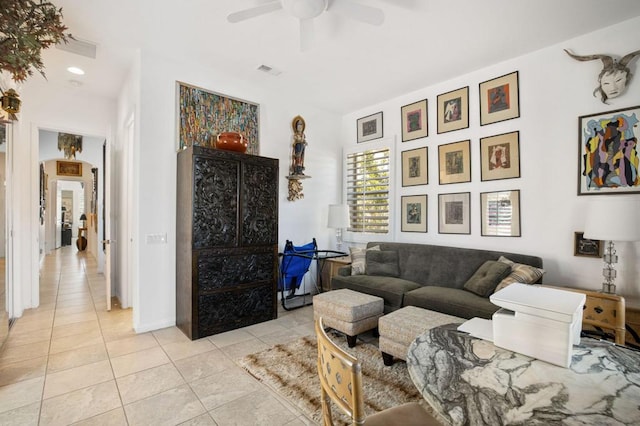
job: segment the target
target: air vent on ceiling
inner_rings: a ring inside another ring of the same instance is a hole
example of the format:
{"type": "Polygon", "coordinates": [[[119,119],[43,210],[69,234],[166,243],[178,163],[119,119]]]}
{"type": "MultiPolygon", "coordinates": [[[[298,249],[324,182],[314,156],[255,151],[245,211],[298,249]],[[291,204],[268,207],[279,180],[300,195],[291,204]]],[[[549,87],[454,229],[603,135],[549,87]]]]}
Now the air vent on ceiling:
{"type": "Polygon", "coordinates": [[[283,72],[279,70],[274,68],[267,65],[261,64],[257,69],[257,70],[276,76],[280,75],[283,72]]]}
{"type": "Polygon", "coordinates": [[[65,51],[87,57],[94,59],[96,58],[96,53],[97,45],[91,42],[78,39],[69,39],[67,44],[63,42],[56,44],[56,48],[65,51]]]}

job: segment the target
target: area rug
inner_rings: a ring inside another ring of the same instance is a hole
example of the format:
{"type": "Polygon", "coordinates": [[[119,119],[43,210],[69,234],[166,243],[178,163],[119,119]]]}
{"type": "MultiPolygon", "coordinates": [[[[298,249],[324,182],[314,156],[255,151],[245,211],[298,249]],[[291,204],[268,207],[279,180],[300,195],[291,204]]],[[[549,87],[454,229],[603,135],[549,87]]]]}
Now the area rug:
{"type": "MultiPolygon", "coordinates": [[[[278,393],[302,411],[311,419],[321,425],[322,419],[320,396],[320,386],[317,371],[317,344],[314,336],[307,336],[286,344],[279,344],[269,349],[242,358],[239,363],[252,375],[278,393]]],[[[357,358],[362,363],[363,387],[365,398],[365,412],[370,414],[408,402],[418,401],[431,411],[411,380],[404,362],[397,362],[392,366],[384,366],[381,355],[376,346],[361,341],[353,348],[347,348],[345,336],[334,334],[330,334],[331,338],[334,342],[357,358]]],[[[338,424],[349,424],[348,419],[335,405],[333,409],[334,417],[338,424]]]]}

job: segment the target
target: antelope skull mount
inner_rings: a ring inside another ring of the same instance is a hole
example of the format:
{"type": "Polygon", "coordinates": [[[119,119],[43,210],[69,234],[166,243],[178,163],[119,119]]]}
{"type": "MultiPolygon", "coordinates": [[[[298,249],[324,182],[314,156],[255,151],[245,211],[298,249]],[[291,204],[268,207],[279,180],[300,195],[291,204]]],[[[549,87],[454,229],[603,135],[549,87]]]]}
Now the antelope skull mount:
{"type": "Polygon", "coordinates": [[[601,54],[581,56],[572,53],[566,49],[564,49],[567,54],[574,59],[581,61],[601,60],[603,63],[603,68],[598,77],[599,84],[593,92],[594,96],[599,94],[602,102],[606,104],[608,99],[617,97],[624,92],[632,76],[628,65],[636,56],[640,55],[640,50],[635,51],[624,56],[618,61],[610,56],[601,54]]]}

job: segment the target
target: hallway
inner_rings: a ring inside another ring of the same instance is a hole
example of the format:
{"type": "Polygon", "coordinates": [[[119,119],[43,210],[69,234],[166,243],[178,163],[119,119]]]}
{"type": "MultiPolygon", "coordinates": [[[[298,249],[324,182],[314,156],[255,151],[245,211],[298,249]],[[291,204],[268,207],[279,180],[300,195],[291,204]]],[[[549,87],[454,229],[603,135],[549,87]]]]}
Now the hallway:
{"type": "Polygon", "coordinates": [[[246,355],[314,332],[311,307],[288,312],[280,310],[278,319],[191,342],[176,326],[136,335],[131,326],[131,310],[114,309],[107,313],[103,275],[96,273],[96,262],[70,246],[57,250],[45,258],[40,277],[40,308],[28,310],[16,322],[0,355],[0,425],[177,425],[312,425],[300,412],[245,372],[234,361],[246,355]]]}

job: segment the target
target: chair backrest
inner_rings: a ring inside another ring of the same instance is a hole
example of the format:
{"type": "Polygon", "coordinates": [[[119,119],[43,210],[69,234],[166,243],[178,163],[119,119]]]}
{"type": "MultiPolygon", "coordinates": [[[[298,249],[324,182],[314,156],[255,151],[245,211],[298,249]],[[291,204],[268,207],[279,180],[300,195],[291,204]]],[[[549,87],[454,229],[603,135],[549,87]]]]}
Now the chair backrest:
{"type": "Polygon", "coordinates": [[[362,377],[361,366],[357,359],[337,346],[327,335],[322,322],[322,318],[318,318],[315,325],[318,347],[318,371],[321,387],[321,397],[324,426],[333,425],[330,401],[332,401],[346,413],[350,416],[354,425],[363,425],[365,420],[362,386],[362,377]]]}
{"type": "Polygon", "coordinates": [[[579,289],[567,288],[565,290],[586,294],[586,300],[583,312],[583,324],[595,327],[609,330],[614,332],[616,344],[625,344],[625,298],[619,295],[611,294],[579,289]]]}
{"type": "Polygon", "coordinates": [[[284,289],[288,290],[295,287],[299,287],[305,274],[306,274],[317,250],[317,245],[315,237],[311,242],[301,246],[294,246],[291,240],[286,241],[283,254],[281,252],[280,273],[280,277],[278,285],[279,290],[284,289]]]}

